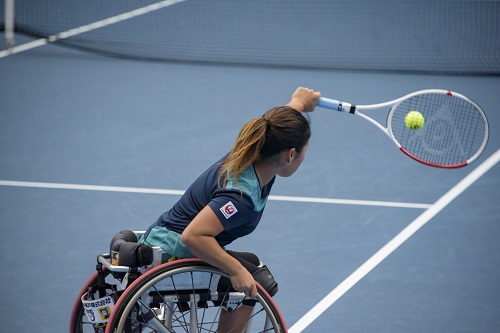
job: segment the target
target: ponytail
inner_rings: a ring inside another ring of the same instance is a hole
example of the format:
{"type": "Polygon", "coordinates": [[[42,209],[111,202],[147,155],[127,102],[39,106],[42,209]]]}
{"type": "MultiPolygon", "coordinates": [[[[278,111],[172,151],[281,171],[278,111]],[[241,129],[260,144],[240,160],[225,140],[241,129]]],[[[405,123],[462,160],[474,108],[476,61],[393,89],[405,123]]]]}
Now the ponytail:
{"type": "Polygon", "coordinates": [[[229,154],[223,162],[219,176],[219,186],[224,187],[229,177],[233,178],[238,187],[238,176],[258,159],[267,159],[272,158],[286,149],[295,148],[299,153],[309,140],[311,132],[308,120],[298,111],[288,106],[272,108],[261,117],[250,120],[242,128],[229,154]]]}

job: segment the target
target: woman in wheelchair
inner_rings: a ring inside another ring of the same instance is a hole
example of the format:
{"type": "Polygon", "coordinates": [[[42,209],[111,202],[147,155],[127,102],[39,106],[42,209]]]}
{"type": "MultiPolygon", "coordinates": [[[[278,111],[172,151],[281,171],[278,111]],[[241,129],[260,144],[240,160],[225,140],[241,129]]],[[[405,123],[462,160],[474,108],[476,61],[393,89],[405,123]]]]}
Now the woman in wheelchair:
{"type": "MultiPolygon", "coordinates": [[[[270,109],[261,117],[250,120],[242,128],[230,152],[210,167],[196,179],[176,204],[161,216],[144,234],[139,242],[152,246],[159,246],[172,257],[183,258],[196,257],[228,273],[232,287],[237,291],[253,298],[257,293],[255,278],[251,272],[258,270],[259,262],[254,255],[226,251],[225,247],[235,240],[252,232],[258,225],[276,176],[289,177],[296,171],[304,159],[311,133],[309,122],[302,113],[313,111],[320,94],[310,89],[299,87],[293,94],[290,101],[287,105],[270,109]]],[[[219,322],[219,332],[225,332],[224,327],[232,327],[232,320],[242,316],[250,316],[251,306],[243,306],[237,310],[239,315],[228,316],[222,312],[219,322]]],[[[275,293],[277,288],[275,284],[269,293],[275,293]]]]}

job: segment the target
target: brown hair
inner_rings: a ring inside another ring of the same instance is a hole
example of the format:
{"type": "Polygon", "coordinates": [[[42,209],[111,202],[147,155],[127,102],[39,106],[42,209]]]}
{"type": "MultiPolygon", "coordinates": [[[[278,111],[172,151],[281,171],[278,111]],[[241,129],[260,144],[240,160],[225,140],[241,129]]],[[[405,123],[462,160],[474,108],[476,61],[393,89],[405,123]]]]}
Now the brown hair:
{"type": "Polygon", "coordinates": [[[298,154],[307,143],[311,135],[310,125],[308,120],[299,111],[287,106],[281,106],[270,109],[262,117],[253,119],[247,122],[241,130],[227,158],[222,162],[222,166],[219,178],[219,183],[225,185],[229,177],[232,177],[238,186],[238,176],[242,172],[258,159],[271,159],[278,154],[287,149],[295,148],[298,154]]]}

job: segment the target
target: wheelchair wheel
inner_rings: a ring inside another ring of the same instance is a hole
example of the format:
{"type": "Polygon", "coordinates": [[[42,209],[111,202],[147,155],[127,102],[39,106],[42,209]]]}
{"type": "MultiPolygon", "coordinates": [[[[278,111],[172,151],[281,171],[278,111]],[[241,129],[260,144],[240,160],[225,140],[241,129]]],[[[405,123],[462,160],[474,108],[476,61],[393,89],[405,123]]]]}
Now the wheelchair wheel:
{"type": "MultiPolygon", "coordinates": [[[[98,284],[98,273],[94,271],[94,273],[88,280],[84,285],[80,291],[75,301],[70,319],[70,324],[69,333],[94,333],[96,332],[92,323],[88,319],[85,313],[83,305],[81,301],[81,297],[90,289],[96,289],[98,284]]],[[[111,272],[104,267],[103,268],[103,279],[109,276],[111,272]]],[[[104,332],[104,329],[101,330],[104,332]]]]}
{"type": "Polygon", "coordinates": [[[116,303],[109,319],[106,329],[107,333],[138,332],[218,332],[219,319],[222,311],[225,318],[233,316],[234,332],[287,332],[286,326],[278,308],[265,290],[258,284],[258,296],[254,299],[248,299],[244,294],[229,289],[228,275],[220,270],[197,259],[184,259],[161,265],[147,272],[141,276],[125,290],[116,303]],[[244,316],[245,320],[234,320],[242,316],[236,315],[240,307],[246,307],[244,311],[251,310],[251,316],[244,316]]]}
{"type": "Polygon", "coordinates": [[[95,272],[88,280],[82,288],[77,297],[75,301],[70,319],[70,326],[69,333],[77,333],[94,332],[92,324],[86,320],[83,306],[80,299],[87,290],[92,287],[97,285],[97,272],[95,272]]]}

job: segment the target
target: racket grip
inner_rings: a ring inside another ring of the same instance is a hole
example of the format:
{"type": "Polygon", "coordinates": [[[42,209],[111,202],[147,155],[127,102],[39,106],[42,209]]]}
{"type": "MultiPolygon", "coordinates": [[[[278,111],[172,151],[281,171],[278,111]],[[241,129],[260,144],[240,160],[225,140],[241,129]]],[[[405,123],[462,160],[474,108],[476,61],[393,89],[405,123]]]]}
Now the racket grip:
{"type": "Polygon", "coordinates": [[[320,97],[317,102],[316,105],[320,107],[326,108],[334,110],[341,112],[344,112],[345,110],[342,106],[341,102],[336,100],[320,97]]]}

